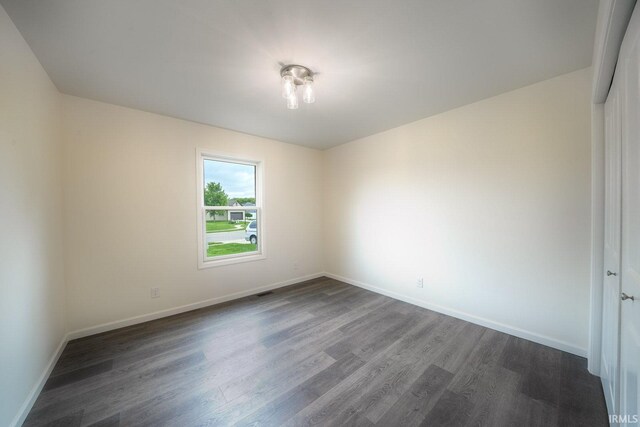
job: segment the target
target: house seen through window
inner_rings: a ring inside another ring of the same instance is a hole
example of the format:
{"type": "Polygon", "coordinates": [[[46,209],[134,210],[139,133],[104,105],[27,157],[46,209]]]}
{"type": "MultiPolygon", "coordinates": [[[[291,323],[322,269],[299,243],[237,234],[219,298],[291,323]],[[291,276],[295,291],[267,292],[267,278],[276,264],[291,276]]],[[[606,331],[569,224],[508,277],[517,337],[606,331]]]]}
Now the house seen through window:
{"type": "Polygon", "coordinates": [[[203,256],[203,262],[243,257],[259,254],[261,245],[260,224],[260,202],[257,187],[258,175],[257,171],[258,163],[221,159],[202,155],[202,212],[203,256]]]}

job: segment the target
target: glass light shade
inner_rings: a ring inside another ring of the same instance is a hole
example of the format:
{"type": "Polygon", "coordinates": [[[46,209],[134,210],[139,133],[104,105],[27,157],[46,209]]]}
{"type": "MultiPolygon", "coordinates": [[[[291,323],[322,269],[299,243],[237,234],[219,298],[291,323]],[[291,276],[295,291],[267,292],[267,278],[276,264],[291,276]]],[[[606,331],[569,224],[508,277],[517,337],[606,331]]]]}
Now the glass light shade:
{"type": "Polygon", "coordinates": [[[315,102],[315,96],[313,86],[313,79],[309,77],[304,78],[303,97],[303,101],[306,103],[310,104],[315,102]]]}
{"type": "Polygon", "coordinates": [[[286,99],[293,95],[295,96],[295,86],[294,79],[292,75],[286,75],[282,77],[282,97],[286,99]]]}
{"type": "Polygon", "coordinates": [[[294,90],[292,94],[287,98],[287,108],[290,109],[297,109],[298,107],[298,99],[295,92],[295,87],[294,90]]]}

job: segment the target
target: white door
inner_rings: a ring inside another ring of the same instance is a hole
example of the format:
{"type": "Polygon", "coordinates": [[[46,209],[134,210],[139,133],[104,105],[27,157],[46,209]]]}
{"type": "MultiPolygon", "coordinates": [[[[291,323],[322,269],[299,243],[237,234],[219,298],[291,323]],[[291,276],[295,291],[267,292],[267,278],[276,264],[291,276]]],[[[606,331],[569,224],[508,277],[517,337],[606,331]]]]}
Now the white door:
{"type": "Polygon", "coordinates": [[[608,410],[610,414],[617,414],[619,406],[619,362],[620,292],[620,278],[618,274],[620,270],[621,220],[621,117],[619,87],[619,76],[617,74],[605,104],[605,202],[604,269],[605,273],[603,291],[602,347],[601,362],[601,377],[608,410]]]}
{"type": "Polygon", "coordinates": [[[620,364],[620,381],[619,412],[621,425],[636,426],[640,425],[640,7],[636,7],[629,24],[621,50],[618,65],[622,70],[625,89],[621,91],[624,111],[622,126],[622,236],[620,279],[621,283],[620,364]]]}

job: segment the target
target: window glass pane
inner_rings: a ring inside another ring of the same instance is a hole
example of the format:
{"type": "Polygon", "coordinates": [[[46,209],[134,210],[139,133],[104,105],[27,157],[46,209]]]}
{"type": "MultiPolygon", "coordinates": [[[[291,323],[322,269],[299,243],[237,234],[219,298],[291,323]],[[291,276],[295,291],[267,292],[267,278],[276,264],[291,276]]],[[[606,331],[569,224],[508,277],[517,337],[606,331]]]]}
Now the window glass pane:
{"type": "Polygon", "coordinates": [[[219,211],[207,210],[206,215],[206,234],[207,258],[258,251],[258,223],[257,210],[231,210],[219,211]]]}
{"type": "MultiPolygon", "coordinates": [[[[214,160],[204,159],[204,206],[255,206],[256,200],[256,166],[215,160],[214,160]]],[[[220,211],[216,214],[223,215],[225,211],[220,211]]]]}

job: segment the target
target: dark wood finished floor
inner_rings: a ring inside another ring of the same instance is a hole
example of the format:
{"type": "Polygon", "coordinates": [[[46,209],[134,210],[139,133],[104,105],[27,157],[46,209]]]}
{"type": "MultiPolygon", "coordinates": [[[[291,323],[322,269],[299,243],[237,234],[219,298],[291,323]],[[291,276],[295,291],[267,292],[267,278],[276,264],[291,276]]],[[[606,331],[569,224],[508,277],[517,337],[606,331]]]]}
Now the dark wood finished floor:
{"type": "Polygon", "coordinates": [[[262,297],[255,296],[69,342],[24,425],[97,426],[314,425],[449,426],[478,425],[497,426],[608,426],[604,401],[599,380],[587,372],[585,359],[398,301],[330,279],[323,278],[284,288],[262,297]]]}

